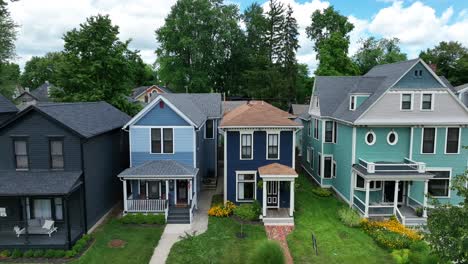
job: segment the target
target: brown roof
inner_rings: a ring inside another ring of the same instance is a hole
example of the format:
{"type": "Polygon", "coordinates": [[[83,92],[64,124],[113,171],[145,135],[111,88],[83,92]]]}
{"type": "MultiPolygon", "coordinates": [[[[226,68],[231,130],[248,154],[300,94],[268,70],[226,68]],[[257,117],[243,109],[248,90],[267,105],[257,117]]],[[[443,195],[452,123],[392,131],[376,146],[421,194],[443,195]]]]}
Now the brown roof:
{"type": "Polygon", "coordinates": [[[300,127],[301,125],[289,119],[294,117],[287,112],[273,106],[263,101],[252,101],[241,105],[226,113],[225,114],[221,122],[221,127],[238,126],[271,126],[275,127],[290,126],[300,127]]]}
{"type": "Polygon", "coordinates": [[[292,168],[278,163],[273,163],[268,165],[257,168],[261,177],[264,176],[296,176],[298,175],[296,171],[292,168]]]}

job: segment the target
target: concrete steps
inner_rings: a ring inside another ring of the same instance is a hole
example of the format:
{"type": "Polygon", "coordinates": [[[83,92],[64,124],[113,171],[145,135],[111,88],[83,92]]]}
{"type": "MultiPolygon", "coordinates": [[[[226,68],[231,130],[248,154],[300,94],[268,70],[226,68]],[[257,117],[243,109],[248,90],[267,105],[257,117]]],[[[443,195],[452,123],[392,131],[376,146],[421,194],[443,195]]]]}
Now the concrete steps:
{"type": "Polygon", "coordinates": [[[190,224],[190,212],[188,207],[186,208],[170,207],[169,209],[167,223],[170,224],[190,224]]]}

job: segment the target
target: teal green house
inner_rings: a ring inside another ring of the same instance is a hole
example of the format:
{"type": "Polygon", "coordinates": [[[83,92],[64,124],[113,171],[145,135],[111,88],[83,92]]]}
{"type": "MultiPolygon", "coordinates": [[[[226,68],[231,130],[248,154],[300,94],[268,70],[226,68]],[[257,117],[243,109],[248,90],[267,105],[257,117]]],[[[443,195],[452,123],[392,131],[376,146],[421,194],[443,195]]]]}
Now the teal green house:
{"type": "Polygon", "coordinates": [[[445,78],[437,75],[423,60],[417,59],[397,63],[376,66],[363,76],[346,76],[342,77],[316,76],[310,103],[308,114],[301,117],[304,123],[302,146],[302,169],[322,187],[332,188],[341,198],[365,217],[395,216],[407,226],[424,224],[430,211],[432,198],[444,203],[458,204],[461,200],[455,191],[451,190],[452,180],[457,176],[465,173],[468,163],[468,151],[462,147],[468,145],[468,108],[456,97],[455,90],[445,78]]]}

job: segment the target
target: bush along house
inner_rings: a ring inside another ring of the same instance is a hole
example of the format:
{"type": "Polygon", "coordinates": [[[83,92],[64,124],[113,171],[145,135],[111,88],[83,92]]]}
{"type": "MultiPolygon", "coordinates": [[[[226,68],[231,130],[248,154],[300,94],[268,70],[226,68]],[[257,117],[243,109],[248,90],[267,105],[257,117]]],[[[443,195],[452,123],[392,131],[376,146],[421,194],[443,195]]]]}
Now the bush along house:
{"type": "Polygon", "coordinates": [[[244,203],[251,203],[258,200],[262,208],[262,218],[265,225],[294,225],[294,182],[298,175],[295,170],[295,132],[303,126],[291,120],[289,114],[263,101],[251,101],[235,108],[225,113],[220,126],[224,136],[224,201],[231,201],[238,205],[244,203]]]}
{"type": "Polygon", "coordinates": [[[120,129],[131,118],[105,102],[95,103],[60,103],[32,105],[20,112],[0,127],[0,221],[0,248],[37,248],[44,249],[49,248],[66,249],[101,220],[114,206],[120,198],[120,184],[116,176],[124,167],[127,157],[125,134],[120,129]]]}
{"type": "Polygon", "coordinates": [[[398,63],[376,66],[363,76],[334,77],[316,76],[308,116],[303,118],[306,123],[303,135],[303,149],[302,166],[320,186],[333,188],[339,196],[366,217],[390,216],[395,215],[405,226],[425,224],[432,198],[444,203],[458,204],[462,199],[450,187],[455,176],[463,174],[467,166],[468,152],[461,147],[468,145],[468,110],[457,98],[452,87],[444,77],[439,76],[422,60],[416,59],[398,63]]]}
{"type": "Polygon", "coordinates": [[[130,167],[121,173],[119,177],[123,183],[124,203],[124,213],[164,213],[168,223],[190,223],[197,205],[197,198],[203,179],[216,177],[217,171],[217,144],[218,136],[217,129],[219,120],[221,116],[221,94],[160,94],[139,113],[125,125],[123,129],[129,132],[130,146],[130,167]]]}

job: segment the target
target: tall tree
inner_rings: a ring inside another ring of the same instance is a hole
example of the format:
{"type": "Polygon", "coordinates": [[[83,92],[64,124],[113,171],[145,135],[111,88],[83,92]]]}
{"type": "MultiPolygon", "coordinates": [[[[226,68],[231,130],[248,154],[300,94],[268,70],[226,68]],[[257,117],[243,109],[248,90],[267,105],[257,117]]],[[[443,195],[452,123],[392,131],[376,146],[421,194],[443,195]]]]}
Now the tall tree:
{"type": "Polygon", "coordinates": [[[130,114],[134,114],[138,110],[135,105],[129,103],[125,96],[130,94],[132,87],[128,85],[131,81],[132,77],[132,73],[130,69],[132,63],[129,59],[134,53],[128,49],[129,41],[122,42],[118,37],[119,31],[118,26],[114,26],[108,16],[97,15],[89,18],[77,30],[76,28],[66,33],[63,38],[65,43],[62,62],[58,68],[57,80],[56,86],[62,88],[53,90],[53,96],[61,101],[98,101],[103,100],[130,114]]]}
{"type": "MultiPolygon", "coordinates": [[[[159,46],[156,52],[158,56],[157,61],[159,68],[159,76],[162,82],[178,92],[200,92],[221,91],[229,78],[233,73],[228,71],[237,70],[230,67],[225,68],[232,60],[233,54],[237,54],[236,42],[241,35],[239,25],[240,17],[237,6],[223,4],[221,0],[178,0],[165,20],[165,24],[160,28],[156,30],[156,36],[159,46]]],[[[223,89],[228,90],[228,86],[223,89]]]]}
{"type": "Polygon", "coordinates": [[[15,43],[17,32],[16,30],[17,26],[12,19],[10,14],[7,8],[7,0],[0,0],[0,63],[4,63],[5,61],[14,57],[15,55],[15,43]]]}
{"type": "Polygon", "coordinates": [[[429,64],[433,64],[437,66],[436,74],[445,76],[453,85],[459,85],[468,82],[468,67],[467,69],[468,61],[468,49],[461,44],[462,43],[452,41],[448,42],[442,41],[438,45],[431,49],[427,49],[427,50],[420,53],[419,57],[429,64]]]}
{"type": "Polygon", "coordinates": [[[6,63],[0,64],[0,94],[10,99],[12,99],[13,94],[18,82],[20,71],[19,65],[18,65],[14,63],[4,62],[6,63]]]}
{"type": "Polygon", "coordinates": [[[348,51],[350,42],[349,37],[349,33],[354,29],[354,25],[348,21],[347,17],[340,14],[331,6],[322,11],[318,10],[313,13],[311,17],[312,23],[306,29],[307,36],[314,41],[314,49],[317,53],[317,58],[320,62],[315,74],[318,75],[354,75],[358,73],[358,69],[357,67],[348,56],[348,51]]]}
{"type": "Polygon", "coordinates": [[[35,89],[41,85],[46,81],[48,81],[53,84],[55,84],[57,79],[57,74],[58,68],[63,59],[63,54],[60,52],[51,52],[42,57],[38,57],[34,56],[30,60],[26,62],[25,66],[20,78],[20,83],[23,87],[27,87],[31,89],[35,89]]]}
{"type": "Polygon", "coordinates": [[[353,56],[353,60],[359,68],[360,74],[364,74],[368,72],[371,68],[377,65],[397,62],[407,60],[406,54],[402,52],[399,46],[399,39],[395,38],[389,39],[377,39],[374,37],[370,37],[360,41],[360,47],[356,54],[353,56]]]}

